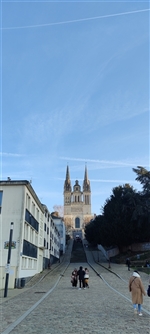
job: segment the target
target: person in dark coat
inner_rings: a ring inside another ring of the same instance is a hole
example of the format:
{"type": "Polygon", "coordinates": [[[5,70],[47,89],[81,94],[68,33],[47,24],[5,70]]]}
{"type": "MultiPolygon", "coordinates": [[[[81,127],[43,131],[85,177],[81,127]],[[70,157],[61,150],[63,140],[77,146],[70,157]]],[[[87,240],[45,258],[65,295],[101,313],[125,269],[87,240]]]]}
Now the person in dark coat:
{"type": "Polygon", "coordinates": [[[82,286],[85,290],[85,280],[84,279],[85,271],[84,271],[82,266],[81,265],[77,273],[77,274],[79,278],[79,288],[80,290],[82,286]]]}
{"type": "Polygon", "coordinates": [[[128,257],[126,260],[126,264],[128,267],[128,271],[130,271],[130,267],[131,263],[128,257]]]}
{"type": "Polygon", "coordinates": [[[77,285],[78,279],[76,278],[78,278],[77,275],[77,269],[75,268],[72,273],[71,278],[72,287],[77,287],[77,285]]]}

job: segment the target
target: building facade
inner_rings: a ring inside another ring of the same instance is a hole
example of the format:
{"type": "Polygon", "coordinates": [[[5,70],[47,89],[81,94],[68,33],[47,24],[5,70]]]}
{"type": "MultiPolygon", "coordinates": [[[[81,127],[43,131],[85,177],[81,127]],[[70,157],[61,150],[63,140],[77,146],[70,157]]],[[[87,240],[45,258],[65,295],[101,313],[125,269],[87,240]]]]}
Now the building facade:
{"type": "Polygon", "coordinates": [[[59,230],[57,226],[52,218],[52,216],[48,209],[46,205],[42,205],[44,209],[44,229],[43,252],[43,269],[49,268],[55,261],[59,259],[60,251],[60,243],[61,237],[60,239],[60,234],[59,230]]]}
{"type": "Polygon", "coordinates": [[[60,217],[59,217],[58,213],[53,212],[52,214],[51,212],[51,216],[55,224],[56,225],[59,232],[60,238],[60,255],[64,254],[65,253],[66,243],[66,229],[63,219],[60,217]]]}
{"type": "Polygon", "coordinates": [[[60,243],[59,232],[52,219],[45,205],[42,204],[36,194],[29,181],[15,181],[9,180],[7,181],[0,181],[0,258],[0,288],[4,288],[9,244],[9,231],[11,222],[15,223],[14,224],[11,251],[11,255],[9,279],[9,288],[19,287],[22,278],[27,279],[42,271],[46,267],[49,260],[59,259],[59,253],[60,243]]]}
{"type": "Polygon", "coordinates": [[[85,226],[93,217],[91,213],[91,191],[90,182],[88,178],[87,167],[85,167],[85,171],[82,190],[78,180],[76,180],[74,185],[72,189],[71,182],[69,168],[67,165],[66,175],[66,178],[64,184],[64,220],[67,230],[77,231],[78,230],[83,230],[85,226]]]}

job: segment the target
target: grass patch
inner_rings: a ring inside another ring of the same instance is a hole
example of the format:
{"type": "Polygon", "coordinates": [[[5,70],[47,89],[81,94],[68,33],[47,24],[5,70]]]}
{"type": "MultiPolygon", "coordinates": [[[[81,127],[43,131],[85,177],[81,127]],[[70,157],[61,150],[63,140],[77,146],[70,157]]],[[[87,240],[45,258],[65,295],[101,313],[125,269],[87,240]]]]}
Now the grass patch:
{"type": "Polygon", "coordinates": [[[131,262],[131,269],[139,271],[144,272],[149,275],[150,275],[150,267],[145,267],[145,264],[147,260],[150,264],[150,251],[140,252],[129,252],[129,251],[117,255],[112,258],[111,257],[111,262],[117,263],[120,264],[126,264],[126,259],[129,258],[131,262]]]}
{"type": "Polygon", "coordinates": [[[134,261],[135,259],[136,261],[138,256],[140,261],[144,261],[145,259],[145,263],[147,259],[149,262],[150,258],[150,251],[146,251],[148,252],[141,252],[140,254],[140,252],[135,255],[136,256],[131,256],[130,259],[134,261]]]}
{"type": "Polygon", "coordinates": [[[134,271],[135,270],[139,272],[143,272],[147,274],[148,275],[150,275],[150,268],[141,266],[140,267],[136,266],[135,267],[131,266],[131,267],[133,270],[134,271]]]}

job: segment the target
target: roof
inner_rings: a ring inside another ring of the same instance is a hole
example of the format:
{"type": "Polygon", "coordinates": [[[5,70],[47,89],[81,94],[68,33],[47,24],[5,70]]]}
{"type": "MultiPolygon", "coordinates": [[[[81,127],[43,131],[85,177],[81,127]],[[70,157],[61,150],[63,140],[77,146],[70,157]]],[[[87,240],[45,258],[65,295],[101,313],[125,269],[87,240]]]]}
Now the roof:
{"type": "Polygon", "coordinates": [[[38,204],[42,212],[44,213],[44,208],[42,204],[34,190],[30,182],[26,180],[13,180],[10,179],[6,180],[0,181],[0,186],[18,186],[22,185],[26,186],[32,195],[35,200],[38,204]]]}

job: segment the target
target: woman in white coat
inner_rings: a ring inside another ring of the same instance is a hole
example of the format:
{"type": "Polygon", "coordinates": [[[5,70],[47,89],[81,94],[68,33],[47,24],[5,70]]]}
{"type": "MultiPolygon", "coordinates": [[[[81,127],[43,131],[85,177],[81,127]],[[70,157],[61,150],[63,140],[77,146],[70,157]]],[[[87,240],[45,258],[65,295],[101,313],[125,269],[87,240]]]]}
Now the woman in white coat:
{"type": "Polygon", "coordinates": [[[129,291],[131,292],[132,300],[134,311],[135,314],[137,314],[137,310],[140,317],[141,315],[142,317],[141,306],[142,302],[143,304],[143,294],[145,297],[146,293],[144,287],[139,274],[137,271],[134,271],[132,277],[130,277],[129,282],[129,291]],[[138,304],[138,308],[137,306],[138,304]]]}

